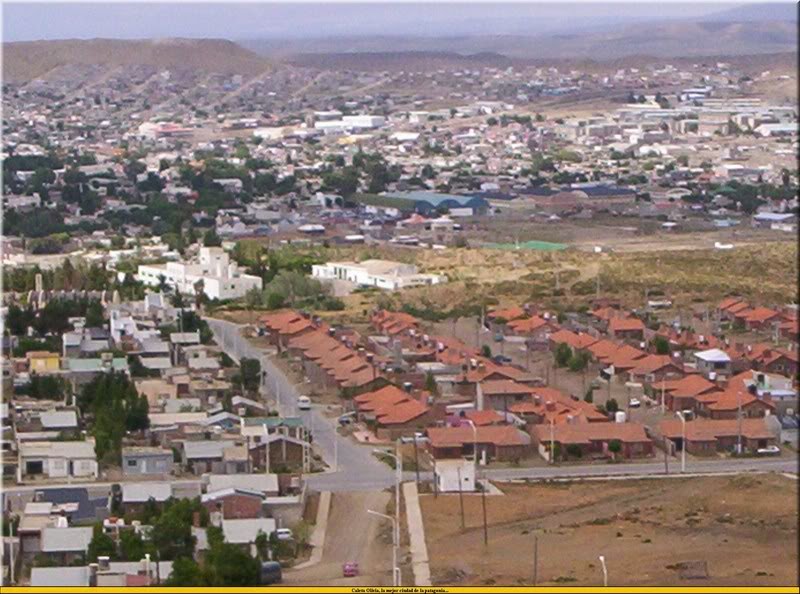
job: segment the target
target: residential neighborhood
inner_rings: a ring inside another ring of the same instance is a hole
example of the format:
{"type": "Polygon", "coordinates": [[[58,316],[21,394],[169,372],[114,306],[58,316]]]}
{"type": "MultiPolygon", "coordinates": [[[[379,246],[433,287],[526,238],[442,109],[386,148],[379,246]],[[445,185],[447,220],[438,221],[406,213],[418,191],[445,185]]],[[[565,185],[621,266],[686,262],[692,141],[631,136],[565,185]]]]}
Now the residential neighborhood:
{"type": "Polygon", "coordinates": [[[0,584],[5,588],[339,587],[357,589],[537,587],[796,588],[799,396],[798,199],[797,16],[786,5],[629,5],[548,3],[399,5],[278,3],[141,4],[134,20],[122,5],[68,3],[9,6],[3,32],[2,327],[0,584]]]}

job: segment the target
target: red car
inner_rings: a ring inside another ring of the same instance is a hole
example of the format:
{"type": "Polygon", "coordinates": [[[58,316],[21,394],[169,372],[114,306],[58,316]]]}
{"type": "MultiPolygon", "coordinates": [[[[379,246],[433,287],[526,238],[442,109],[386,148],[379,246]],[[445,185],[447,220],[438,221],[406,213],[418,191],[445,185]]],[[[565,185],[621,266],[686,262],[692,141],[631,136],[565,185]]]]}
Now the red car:
{"type": "Polygon", "coordinates": [[[354,562],[347,562],[343,564],[342,569],[343,573],[343,577],[354,577],[359,575],[359,570],[358,563],[354,562]]]}

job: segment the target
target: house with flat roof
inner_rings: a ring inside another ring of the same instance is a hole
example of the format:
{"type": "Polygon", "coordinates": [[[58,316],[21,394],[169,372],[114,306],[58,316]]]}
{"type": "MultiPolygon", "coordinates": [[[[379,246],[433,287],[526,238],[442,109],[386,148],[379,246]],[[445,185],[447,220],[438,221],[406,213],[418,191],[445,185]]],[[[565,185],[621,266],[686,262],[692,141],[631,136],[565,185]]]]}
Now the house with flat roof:
{"type": "Polygon", "coordinates": [[[68,478],[85,478],[98,476],[98,466],[93,439],[85,441],[59,441],[55,442],[45,441],[19,442],[17,480],[21,483],[25,477],[68,478]]]}
{"type": "Polygon", "coordinates": [[[331,262],[324,264],[312,266],[312,277],[322,280],[332,280],[345,281],[361,287],[375,287],[392,291],[412,286],[432,285],[446,282],[446,277],[441,275],[420,273],[415,265],[376,259],[359,262],[331,262]]]}
{"type": "Polygon", "coordinates": [[[127,477],[144,475],[151,476],[162,476],[170,474],[173,468],[173,452],[169,449],[157,447],[123,447],[121,453],[123,475],[127,477]]]}

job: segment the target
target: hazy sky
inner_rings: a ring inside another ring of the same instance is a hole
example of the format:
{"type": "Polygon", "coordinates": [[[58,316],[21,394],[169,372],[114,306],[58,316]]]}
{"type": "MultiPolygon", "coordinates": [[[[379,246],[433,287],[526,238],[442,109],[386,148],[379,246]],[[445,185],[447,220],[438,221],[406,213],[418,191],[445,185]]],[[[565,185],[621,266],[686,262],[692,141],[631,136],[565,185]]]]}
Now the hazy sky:
{"type": "Polygon", "coordinates": [[[187,2],[161,3],[49,3],[39,2],[19,3],[3,2],[3,37],[5,41],[101,37],[114,38],[203,37],[235,39],[315,37],[357,35],[447,35],[501,33],[523,34],[572,29],[579,30],[638,20],[659,20],[665,18],[690,18],[720,11],[740,4],[723,2],[703,3],[679,3],[664,0],[655,3],[633,2],[615,4],[588,2],[577,4],[551,3],[472,4],[456,3],[364,3],[352,4],[282,3],[274,4],[212,3],[200,4],[187,2]]]}

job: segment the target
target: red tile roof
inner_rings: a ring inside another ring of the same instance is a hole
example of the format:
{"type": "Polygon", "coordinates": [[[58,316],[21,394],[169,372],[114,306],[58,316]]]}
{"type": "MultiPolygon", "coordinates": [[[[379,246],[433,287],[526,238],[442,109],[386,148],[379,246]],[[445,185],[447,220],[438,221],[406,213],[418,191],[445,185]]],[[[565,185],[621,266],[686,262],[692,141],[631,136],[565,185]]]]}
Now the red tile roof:
{"type": "Polygon", "coordinates": [[[507,322],[526,317],[528,315],[525,309],[518,306],[510,307],[510,308],[493,310],[487,313],[487,319],[494,320],[499,318],[503,319],[507,322]]]}
{"type": "Polygon", "coordinates": [[[641,319],[631,317],[629,318],[613,318],[609,321],[608,328],[609,332],[613,333],[621,331],[642,331],[646,328],[641,319]]]}
{"type": "Polygon", "coordinates": [[[499,413],[494,410],[488,409],[490,410],[473,410],[466,412],[466,417],[478,426],[483,426],[496,424],[504,421],[504,418],[499,413]]]}
{"type": "Polygon", "coordinates": [[[553,323],[538,316],[534,316],[529,318],[513,320],[506,325],[516,333],[522,334],[535,332],[535,331],[545,327],[554,327],[553,323]]]}
{"type": "Polygon", "coordinates": [[[434,427],[426,429],[430,445],[435,448],[461,447],[465,444],[472,444],[474,439],[480,444],[489,444],[497,446],[525,446],[530,444],[530,439],[527,434],[510,425],[499,425],[479,426],[474,429],[468,425],[463,425],[456,427],[434,427]]]}
{"type": "Polygon", "coordinates": [[[775,318],[777,318],[781,315],[777,311],[764,307],[759,307],[748,312],[745,318],[746,322],[763,323],[775,318]]]}
{"type": "MultiPolygon", "coordinates": [[[[729,437],[738,436],[739,423],[737,419],[724,420],[704,419],[697,419],[686,422],[686,437],[688,441],[714,441],[720,437],[729,437]]],[[[761,418],[755,419],[743,418],[741,422],[742,436],[748,439],[768,439],[776,436],[767,428],[765,419],[761,418]]],[[[671,439],[682,438],[683,432],[680,419],[666,419],[659,424],[659,430],[661,434],[671,439]]]]}
{"type": "Polygon", "coordinates": [[[414,398],[392,404],[387,404],[375,411],[377,422],[382,425],[387,425],[404,424],[427,413],[431,409],[414,398]]]}
{"type": "Polygon", "coordinates": [[[723,310],[727,310],[732,306],[742,302],[742,299],[738,297],[728,297],[719,303],[718,309],[723,310]]]}
{"type": "MultiPolygon", "coordinates": [[[[719,391],[717,385],[699,374],[690,374],[680,379],[667,381],[663,382],[664,390],[676,397],[692,397],[713,391],[719,391]]],[[[660,381],[652,385],[656,390],[660,390],[662,385],[660,381]]]]}
{"type": "MultiPolygon", "coordinates": [[[[651,441],[647,436],[643,425],[636,423],[564,423],[553,427],[552,434],[554,441],[563,444],[588,444],[594,441],[601,441],[605,442],[617,440],[623,443],[647,443],[651,441]]],[[[533,428],[533,434],[537,441],[548,444],[551,438],[551,427],[547,425],[538,425],[533,428]]]]}
{"type": "Polygon", "coordinates": [[[528,385],[522,384],[510,379],[498,379],[494,380],[487,380],[483,381],[479,384],[484,395],[496,395],[519,394],[531,394],[534,388],[528,385]]]}

